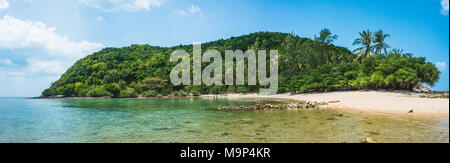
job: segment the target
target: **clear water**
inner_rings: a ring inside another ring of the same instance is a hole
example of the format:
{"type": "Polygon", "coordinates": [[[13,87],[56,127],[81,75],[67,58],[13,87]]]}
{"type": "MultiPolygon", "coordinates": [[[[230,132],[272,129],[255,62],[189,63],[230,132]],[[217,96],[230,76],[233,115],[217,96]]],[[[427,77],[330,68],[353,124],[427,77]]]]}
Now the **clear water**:
{"type": "Polygon", "coordinates": [[[315,142],[359,142],[366,136],[380,142],[449,142],[448,118],[440,118],[378,115],[356,112],[347,112],[332,110],[273,111],[219,111],[215,109],[222,106],[241,105],[251,105],[259,103],[278,103],[287,101],[270,101],[259,99],[242,99],[238,100],[186,98],[149,99],[36,99],[0,98],[0,142],[162,142],[166,143],[177,142],[315,142]],[[345,117],[337,117],[337,113],[343,113],[345,117]]]}

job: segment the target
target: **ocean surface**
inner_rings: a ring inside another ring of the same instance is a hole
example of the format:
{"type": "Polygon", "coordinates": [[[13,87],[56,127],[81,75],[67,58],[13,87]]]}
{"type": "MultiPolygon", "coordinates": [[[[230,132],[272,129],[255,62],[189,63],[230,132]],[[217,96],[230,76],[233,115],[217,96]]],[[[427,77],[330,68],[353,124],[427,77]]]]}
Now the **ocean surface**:
{"type": "Polygon", "coordinates": [[[379,115],[360,112],[316,109],[312,110],[288,111],[217,111],[218,107],[227,106],[248,105],[270,103],[285,103],[289,101],[283,101],[256,99],[237,99],[233,100],[223,99],[179,98],[145,99],[35,99],[13,98],[0,98],[0,142],[147,142],[151,143],[200,142],[319,142],[334,142],[338,143],[347,142],[360,142],[367,136],[379,142],[449,142],[449,126],[448,118],[440,118],[405,116],[379,115]],[[343,118],[337,114],[344,114],[343,118]]]}

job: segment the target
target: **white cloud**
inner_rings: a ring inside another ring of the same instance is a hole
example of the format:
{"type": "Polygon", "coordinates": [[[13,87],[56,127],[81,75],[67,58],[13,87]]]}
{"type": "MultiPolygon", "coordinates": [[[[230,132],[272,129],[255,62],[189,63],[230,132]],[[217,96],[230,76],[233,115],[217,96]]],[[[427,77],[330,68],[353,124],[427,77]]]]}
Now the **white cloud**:
{"type": "Polygon", "coordinates": [[[61,74],[65,72],[66,68],[70,66],[67,62],[61,61],[50,61],[42,60],[38,58],[28,58],[26,60],[29,65],[26,67],[26,71],[33,72],[43,72],[51,74],[61,74]]]}
{"type": "MultiPolygon", "coordinates": [[[[190,5],[192,6],[188,9],[186,10],[188,11],[183,10],[180,10],[176,11],[176,13],[183,16],[188,16],[186,15],[198,13],[202,10],[201,9],[200,7],[195,5],[190,5]]],[[[200,16],[204,16],[201,14],[200,12],[200,16]]]]}
{"type": "Polygon", "coordinates": [[[3,10],[7,9],[8,7],[9,9],[9,4],[7,0],[0,0],[0,11],[3,10]]]}
{"type": "Polygon", "coordinates": [[[447,67],[447,66],[446,62],[437,62],[436,64],[437,68],[441,71],[445,71],[447,67]]]}
{"type": "MultiPolygon", "coordinates": [[[[12,71],[28,73],[35,73],[39,72],[53,74],[61,74],[72,64],[77,60],[85,56],[101,49],[104,45],[85,41],[77,42],[69,39],[69,38],[57,34],[54,27],[47,27],[44,23],[38,22],[33,22],[29,20],[23,20],[17,19],[6,14],[4,17],[0,19],[0,49],[6,49],[12,51],[13,55],[15,50],[31,50],[31,53],[21,54],[22,59],[26,61],[27,65],[22,66],[12,71]],[[39,53],[39,51],[43,51],[43,53],[39,53]]],[[[2,62],[8,64],[11,62],[3,59],[2,62]]]]}
{"type": "Polygon", "coordinates": [[[105,19],[101,16],[97,16],[96,20],[97,19],[99,21],[103,21],[105,19]]]}
{"type": "Polygon", "coordinates": [[[185,16],[189,14],[187,12],[183,10],[179,10],[177,13],[183,16],[185,16]]]}
{"type": "Polygon", "coordinates": [[[8,59],[0,58],[0,65],[4,65],[8,66],[13,65],[12,61],[8,59]]]}
{"type": "Polygon", "coordinates": [[[167,0],[78,0],[79,4],[81,4],[103,10],[105,12],[113,12],[122,10],[124,11],[131,12],[135,12],[143,10],[149,11],[151,7],[159,7],[167,0]]]}
{"type": "Polygon", "coordinates": [[[17,19],[6,14],[0,21],[0,43],[0,48],[7,49],[32,48],[42,48],[46,50],[49,54],[54,55],[59,57],[74,58],[78,59],[88,54],[98,50],[103,46],[102,44],[92,43],[87,41],[77,42],[71,40],[64,36],[61,36],[55,33],[55,28],[53,27],[49,28],[44,24],[40,22],[34,22],[27,20],[23,20],[17,19]]]}
{"type": "Polygon", "coordinates": [[[442,0],[441,3],[441,8],[442,6],[441,13],[443,15],[448,15],[449,13],[449,0],[442,0]]]}
{"type": "Polygon", "coordinates": [[[199,7],[195,5],[191,5],[190,9],[189,7],[189,12],[192,14],[196,13],[201,11],[200,7],[199,7]]]}

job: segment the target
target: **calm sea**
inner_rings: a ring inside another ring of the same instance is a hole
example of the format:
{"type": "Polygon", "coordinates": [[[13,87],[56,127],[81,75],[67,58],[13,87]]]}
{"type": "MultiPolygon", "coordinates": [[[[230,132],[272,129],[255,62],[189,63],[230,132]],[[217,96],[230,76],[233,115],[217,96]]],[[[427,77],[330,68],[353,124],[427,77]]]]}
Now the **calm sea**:
{"type": "Polygon", "coordinates": [[[425,118],[406,116],[390,116],[369,114],[360,112],[347,112],[332,110],[271,111],[217,111],[218,107],[225,106],[248,105],[268,103],[279,103],[287,101],[271,101],[259,99],[242,99],[238,100],[216,99],[185,98],[147,99],[35,99],[13,98],[0,98],[0,142],[160,142],[170,143],[175,142],[339,142],[360,142],[365,136],[381,142],[449,142],[448,118],[425,118]],[[343,117],[337,116],[340,112],[345,115],[343,117]]]}

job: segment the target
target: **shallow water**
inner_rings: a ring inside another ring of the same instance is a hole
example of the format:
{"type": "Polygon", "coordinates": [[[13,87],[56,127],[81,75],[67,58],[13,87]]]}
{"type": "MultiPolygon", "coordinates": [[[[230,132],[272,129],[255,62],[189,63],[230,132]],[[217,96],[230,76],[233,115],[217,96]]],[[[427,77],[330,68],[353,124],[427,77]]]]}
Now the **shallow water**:
{"type": "Polygon", "coordinates": [[[279,103],[287,101],[271,101],[259,99],[242,99],[238,100],[186,98],[147,99],[19,99],[9,98],[0,100],[0,142],[162,142],[166,143],[175,142],[339,142],[360,142],[363,138],[368,137],[380,142],[449,142],[448,118],[439,118],[403,116],[393,116],[377,115],[359,112],[352,112],[332,110],[271,111],[216,111],[218,107],[225,106],[248,105],[268,103],[279,103]],[[343,117],[337,116],[340,112],[345,115],[343,117]]]}

